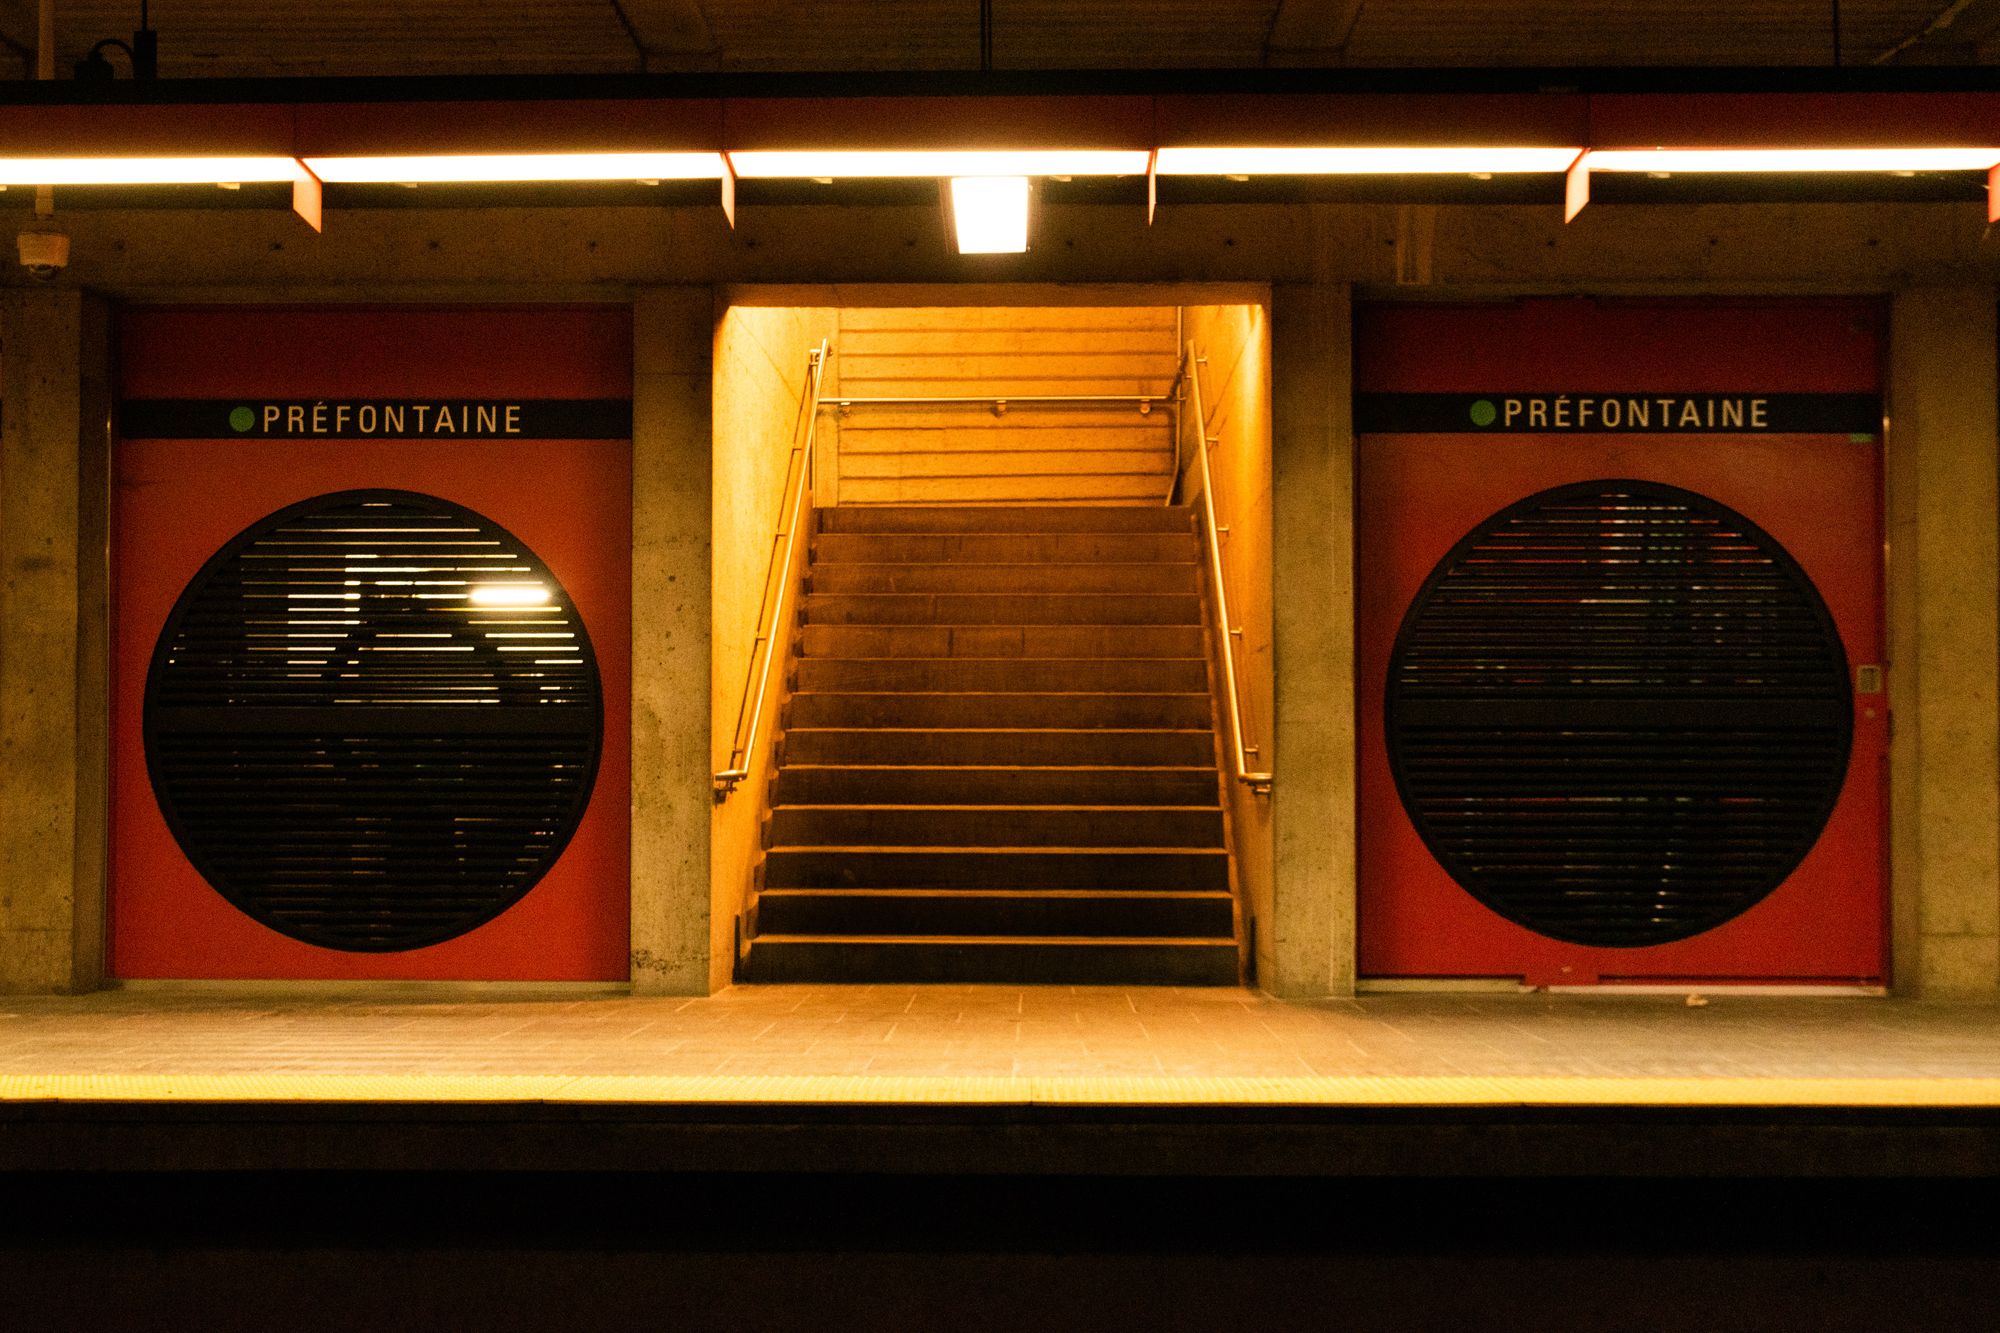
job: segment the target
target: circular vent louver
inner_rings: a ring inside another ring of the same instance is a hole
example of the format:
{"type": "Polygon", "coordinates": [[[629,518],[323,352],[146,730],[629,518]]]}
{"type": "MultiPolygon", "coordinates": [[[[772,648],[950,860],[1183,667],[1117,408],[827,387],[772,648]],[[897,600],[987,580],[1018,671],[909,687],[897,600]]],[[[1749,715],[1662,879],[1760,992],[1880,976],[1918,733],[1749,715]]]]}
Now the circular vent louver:
{"type": "Polygon", "coordinates": [[[166,822],[194,867],[233,905],[267,926],[306,943],[350,951],[393,952],[441,942],[481,926],[520,900],[556,861],[584,814],[599,758],[602,724],[600,680],[583,624],[565,591],[525,545],[489,519],[437,497],[402,491],[349,491],[305,501],[257,523],[212,557],[180,597],[158,642],[147,679],[143,718],[149,774],[166,822]]]}
{"type": "Polygon", "coordinates": [[[1805,857],[1828,820],[1845,776],[1853,729],[1846,657],[1830,614],[1807,576],[1775,541],[1741,516],[1695,493],[1656,483],[1604,479],[1537,493],[1484,521],[1441,561],[1406,612],[1390,657],[1385,716],[1389,763],[1406,811],[1431,853],[1461,886],[1502,917],[1543,935],[1580,945],[1634,947],[1687,939],[1733,918],[1768,896],[1805,857]]]}

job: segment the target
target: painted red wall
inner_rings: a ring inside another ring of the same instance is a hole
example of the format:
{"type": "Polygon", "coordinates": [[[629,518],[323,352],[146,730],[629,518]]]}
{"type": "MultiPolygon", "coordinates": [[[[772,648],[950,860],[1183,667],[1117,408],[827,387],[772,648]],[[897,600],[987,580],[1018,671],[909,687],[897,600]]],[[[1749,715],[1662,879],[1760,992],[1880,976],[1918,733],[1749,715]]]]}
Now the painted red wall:
{"type": "MultiPolygon", "coordinates": [[[[1534,492],[1569,482],[1611,477],[1659,481],[1710,496],[1749,518],[1785,547],[1816,585],[1833,616],[1852,666],[1884,662],[1880,441],[1829,435],[1364,434],[1357,445],[1357,741],[1359,748],[1359,963],[1362,976],[1520,976],[1535,984],[1662,980],[1870,982],[1886,978],[1887,694],[1855,696],[1853,754],[1830,824],[1798,869],[1762,902],[1731,921],[1686,941],[1643,948],[1592,948],[1549,939],[1499,917],[1452,881],[1420,841],[1394,789],[1383,741],[1384,687],[1389,656],[1401,618],[1429,573],[1459,539],[1494,512],[1534,492]]],[[[1546,300],[1478,305],[1379,305],[1361,310],[1356,329],[1357,392],[1447,393],[1672,392],[1879,393],[1886,316],[1866,299],[1706,302],[1546,300]]]]}
{"type": "MultiPolygon", "coordinates": [[[[109,973],[120,978],[624,980],[629,974],[630,441],[597,440],[119,440],[116,446],[113,527],[113,771],[109,973]],[[162,818],[147,776],[141,731],[144,682],[155,642],[175,601],[206,559],[238,533],[279,508],[322,494],[362,486],[438,494],[491,518],[526,542],[572,597],[594,645],[604,698],[603,750],[590,806],[574,838],[542,882],[499,918],[452,941],[403,953],[351,953],[303,944],[263,927],[225,901],[188,864],[162,818]]],[[[120,391],[125,398],[630,398],[632,382],[630,315],[624,307],[538,307],[466,309],[233,307],[133,310],[118,323],[120,391]]]]}

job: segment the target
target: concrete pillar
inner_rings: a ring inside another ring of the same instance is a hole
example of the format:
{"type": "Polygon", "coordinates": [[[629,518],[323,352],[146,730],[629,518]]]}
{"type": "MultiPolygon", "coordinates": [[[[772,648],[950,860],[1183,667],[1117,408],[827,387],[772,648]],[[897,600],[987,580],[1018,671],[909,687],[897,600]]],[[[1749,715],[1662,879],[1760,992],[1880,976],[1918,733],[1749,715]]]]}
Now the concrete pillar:
{"type": "Polygon", "coordinates": [[[95,988],[102,979],[108,771],[107,676],[109,405],[108,315],[101,303],[75,290],[0,292],[0,548],[0,991],[71,993],[95,988]]]}
{"type": "Polygon", "coordinates": [[[710,899],[711,384],[713,295],[706,285],[646,290],[635,301],[635,355],[633,503],[631,960],[634,991],[643,994],[705,994],[728,979],[727,942],[717,978],[710,899]]]}
{"type": "Polygon", "coordinates": [[[1351,422],[1351,298],[1344,285],[1317,283],[1274,287],[1271,323],[1275,721],[1272,808],[1275,855],[1271,917],[1259,946],[1260,984],[1275,995],[1301,997],[1350,994],[1355,974],[1355,797],[1353,543],[1354,445],[1351,422]]]}
{"type": "Polygon", "coordinates": [[[1891,826],[1895,985],[1899,992],[1935,997],[2000,999],[2000,440],[1996,440],[1996,293],[1987,286],[1913,289],[1896,297],[1892,317],[1887,481],[1891,709],[1891,826]]]}

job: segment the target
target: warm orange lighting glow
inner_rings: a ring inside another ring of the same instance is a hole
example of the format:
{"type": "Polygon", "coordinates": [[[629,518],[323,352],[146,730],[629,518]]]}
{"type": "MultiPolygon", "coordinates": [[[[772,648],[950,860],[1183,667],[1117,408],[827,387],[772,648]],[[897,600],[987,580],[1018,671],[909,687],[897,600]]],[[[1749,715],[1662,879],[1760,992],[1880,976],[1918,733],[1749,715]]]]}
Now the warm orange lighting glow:
{"type": "Polygon", "coordinates": [[[1448,146],[1288,147],[1164,147],[1159,150],[1157,172],[1166,175],[1471,174],[1478,173],[1561,172],[1571,165],[1582,148],[1448,146]]]}
{"type": "Polygon", "coordinates": [[[309,157],[304,162],[320,180],[337,183],[405,183],[705,179],[719,179],[723,169],[720,154],[704,152],[630,153],[464,154],[460,155],[309,157]]]}
{"type": "Polygon", "coordinates": [[[0,185],[41,185],[64,186],[239,183],[248,182],[296,182],[306,174],[298,160],[292,157],[264,156],[104,157],[0,158],[0,185]]]}
{"type": "Polygon", "coordinates": [[[835,179],[1007,176],[1143,175],[1147,169],[1148,153],[1142,150],[1049,150],[881,151],[744,151],[729,154],[731,164],[741,178],[835,179]]]}
{"type": "Polygon", "coordinates": [[[1590,171],[1689,173],[1721,172],[1791,173],[1824,172],[1984,171],[2000,163],[2000,148],[1883,148],[1683,149],[1594,150],[1588,153],[1583,166],[1590,171]]]}
{"type": "Polygon", "coordinates": [[[951,208],[958,251],[963,254],[1024,253],[1028,247],[1030,189],[1026,177],[969,177],[950,180],[951,208]]]}

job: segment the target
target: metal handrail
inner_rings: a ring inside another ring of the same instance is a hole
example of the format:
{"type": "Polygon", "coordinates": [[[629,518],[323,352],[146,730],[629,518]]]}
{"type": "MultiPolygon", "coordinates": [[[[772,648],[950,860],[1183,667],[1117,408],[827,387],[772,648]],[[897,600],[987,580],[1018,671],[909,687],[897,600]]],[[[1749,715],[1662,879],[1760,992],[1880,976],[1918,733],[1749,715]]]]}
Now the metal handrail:
{"type": "Polygon", "coordinates": [[[1218,528],[1215,515],[1212,480],[1208,458],[1209,448],[1220,440],[1208,435],[1197,365],[1201,363],[1191,340],[1185,347],[1182,377],[1192,402],[1186,416],[1192,420],[1200,434],[1196,453],[1200,461],[1203,514],[1216,617],[1222,638],[1220,655],[1231,723],[1235,779],[1259,794],[1269,794],[1275,779],[1271,771],[1249,771],[1246,754],[1262,754],[1256,746],[1245,746],[1243,718],[1234,662],[1235,648],[1242,632],[1230,623],[1218,528]]]}
{"type": "Polygon", "coordinates": [[[950,405],[983,404],[1003,409],[1011,404],[1058,404],[1081,403],[1132,404],[1143,414],[1149,413],[1154,405],[1166,405],[1170,400],[1170,394],[1087,395],[1025,395],[989,394],[958,396],[841,396],[831,400],[836,408],[843,409],[858,405],[950,405]]]}
{"type": "Polygon", "coordinates": [[[720,804],[750,772],[747,756],[761,725],[777,641],[793,579],[791,573],[807,495],[810,491],[822,383],[829,347],[825,339],[808,354],[808,380],[800,411],[804,420],[803,440],[794,446],[785,477],[790,482],[792,460],[797,460],[797,483],[788,517],[773,534],[772,564],[767,570],[764,597],[758,612],[758,632],[739,710],[728,767],[714,775],[715,800],[720,804]],[[767,625],[763,614],[771,602],[775,572],[776,602],[767,625]],[[759,649],[762,657],[761,670],[757,665],[759,649]]]}

